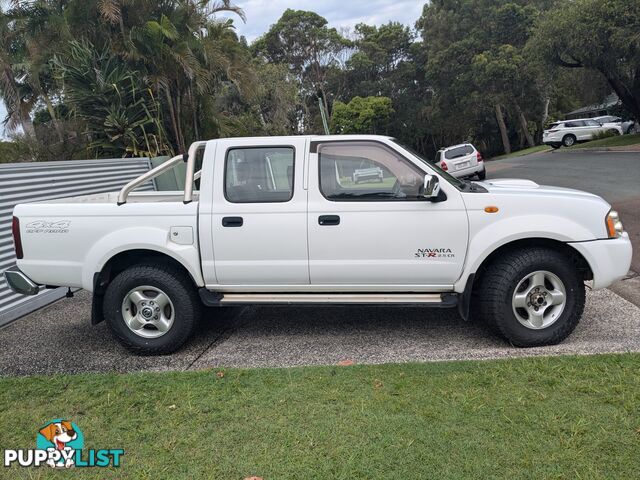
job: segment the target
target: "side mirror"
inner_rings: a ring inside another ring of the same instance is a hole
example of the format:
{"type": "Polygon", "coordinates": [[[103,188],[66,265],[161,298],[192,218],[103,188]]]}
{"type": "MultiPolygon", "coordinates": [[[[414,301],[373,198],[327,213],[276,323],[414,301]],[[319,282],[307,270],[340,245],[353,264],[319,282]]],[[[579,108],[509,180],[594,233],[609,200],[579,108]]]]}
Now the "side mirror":
{"type": "Polygon", "coordinates": [[[424,183],[422,191],[422,195],[425,199],[434,200],[439,198],[440,190],[439,180],[437,176],[428,174],[426,174],[424,178],[424,183]]]}

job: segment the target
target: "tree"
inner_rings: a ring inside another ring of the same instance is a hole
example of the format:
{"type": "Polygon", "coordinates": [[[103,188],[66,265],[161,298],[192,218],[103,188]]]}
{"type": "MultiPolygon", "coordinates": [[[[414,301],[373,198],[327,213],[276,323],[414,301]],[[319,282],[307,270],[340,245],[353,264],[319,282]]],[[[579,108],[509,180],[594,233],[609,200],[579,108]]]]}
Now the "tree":
{"type": "Polygon", "coordinates": [[[621,0],[575,0],[571,2],[562,2],[548,12],[538,26],[531,41],[532,47],[547,63],[569,68],[594,70],[600,73],[606,80],[625,106],[636,118],[640,118],[640,29],[640,3],[621,0]]]}
{"type": "Polygon", "coordinates": [[[339,134],[380,134],[387,133],[388,124],[391,116],[394,112],[391,101],[388,97],[355,97],[347,104],[337,101],[334,104],[332,119],[332,132],[339,134]]]}
{"type": "Polygon", "coordinates": [[[327,20],[314,12],[287,9],[277,23],[272,25],[268,32],[257,40],[252,47],[255,54],[269,62],[287,65],[294,76],[299,79],[303,97],[301,122],[304,130],[319,130],[319,122],[313,120],[312,112],[316,112],[315,104],[316,98],[320,97],[327,112],[331,111],[329,95],[327,88],[328,79],[332,70],[340,67],[343,62],[342,56],[349,45],[348,41],[339,34],[335,28],[329,28],[327,20]]]}
{"type": "Polygon", "coordinates": [[[105,49],[98,51],[88,42],[81,43],[73,41],[68,55],[56,58],[56,67],[64,89],[66,101],[74,110],[77,116],[86,123],[91,141],[90,148],[105,155],[128,156],[156,156],[169,153],[170,149],[167,144],[158,103],[144,83],[139,73],[128,69],[105,49]]]}
{"type": "Polygon", "coordinates": [[[518,0],[467,0],[453,3],[442,0],[434,0],[426,5],[417,25],[422,34],[427,60],[427,78],[434,91],[434,111],[445,132],[441,141],[456,142],[465,140],[486,142],[489,151],[499,151],[491,142],[492,138],[500,137],[503,151],[511,151],[512,137],[518,136],[525,142],[533,144],[527,117],[537,117],[544,103],[538,90],[534,75],[524,57],[524,49],[540,10],[547,7],[548,1],[525,2],[518,0]],[[489,129],[489,116],[493,116],[498,135],[489,129]]]}

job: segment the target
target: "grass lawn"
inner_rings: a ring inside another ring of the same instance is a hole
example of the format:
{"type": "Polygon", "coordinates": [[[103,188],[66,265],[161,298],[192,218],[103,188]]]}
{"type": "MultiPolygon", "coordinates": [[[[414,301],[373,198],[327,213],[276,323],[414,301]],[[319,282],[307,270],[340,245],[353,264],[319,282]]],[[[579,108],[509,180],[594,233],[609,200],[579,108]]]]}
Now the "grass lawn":
{"type": "Polygon", "coordinates": [[[0,470],[3,478],[76,478],[80,475],[98,478],[197,478],[242,479],[254,475],[269,479],[374,479],[549,478],[560,479],[637,478],[640,467],[640,354],[489,361],[251,370],[233,369],[181,373],[105,374],[0,379],[1,448],[34,448],[37,428],[53,417],[67,417],[78,424],[85,436],[85,448],[122,448],[126,451],[120,469],[78,469],[61,474],[48,468],[0,470]]]}
{"type": "Polygon", "coordinates": [[[587,148],[604,147],[609,147],[626,146],[640,144],[640,134],[629,134],[627,135],[619,135],[602,139],[592,141],[578,144],[570,148],[575,149],[587,148]]]}
{"type": "Polygon", "coordinates": [[[550,151],[553,149],[547,145],[539,145],[529,148],[520,150],[507,154],[491,158],[490,160],[499,160],[509,158],[518,157],[535,153],[550,151]]]}

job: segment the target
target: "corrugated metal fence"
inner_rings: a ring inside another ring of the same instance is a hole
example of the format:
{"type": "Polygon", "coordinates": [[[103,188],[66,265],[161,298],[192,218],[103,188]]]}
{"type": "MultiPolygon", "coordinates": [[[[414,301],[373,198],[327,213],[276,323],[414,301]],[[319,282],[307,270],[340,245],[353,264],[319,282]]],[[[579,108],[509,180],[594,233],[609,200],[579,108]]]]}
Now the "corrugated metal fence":
{"type": "MultiPolygon", "coordinates": [[[[16,204],[103,192],[116,191],[128,182],[149,170],[151,161],[147,158],[111,159],[65,161],[33,163],[0,164],[0,273],[15,264],[15,259],[11,229],[12,211],[16,204]]],[[[4,276],[0,274],[0,326],[53,301],[65,295],[65,289],[43,290],[39,295],[30,297],[12,293],[5,281],[4,276]]],[[[137,190],[154,190],[154,184],[150,182],[137,190]]]]}

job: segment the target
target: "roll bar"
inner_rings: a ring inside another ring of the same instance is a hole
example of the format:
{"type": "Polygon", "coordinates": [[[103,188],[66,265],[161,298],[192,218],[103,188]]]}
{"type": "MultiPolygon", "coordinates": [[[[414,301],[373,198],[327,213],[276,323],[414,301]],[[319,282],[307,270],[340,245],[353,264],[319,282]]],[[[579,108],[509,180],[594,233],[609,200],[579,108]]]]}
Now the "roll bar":
{"type": "Polygon", "coordinates": [[[195,172],[196,153],[206,145],[207,141],[199,141],[191,144],[187,155],[177,155],[126,184],[120,191],[118,195],[117,204],[121,205],[125,204],[130,192],[142,184],[152,179],[169,170],[182,161],[187,162],[183,203],[187,204],[192,201],[193,193],[193,185],[194,181],[200,178],[201,172],[195,172]]]}

